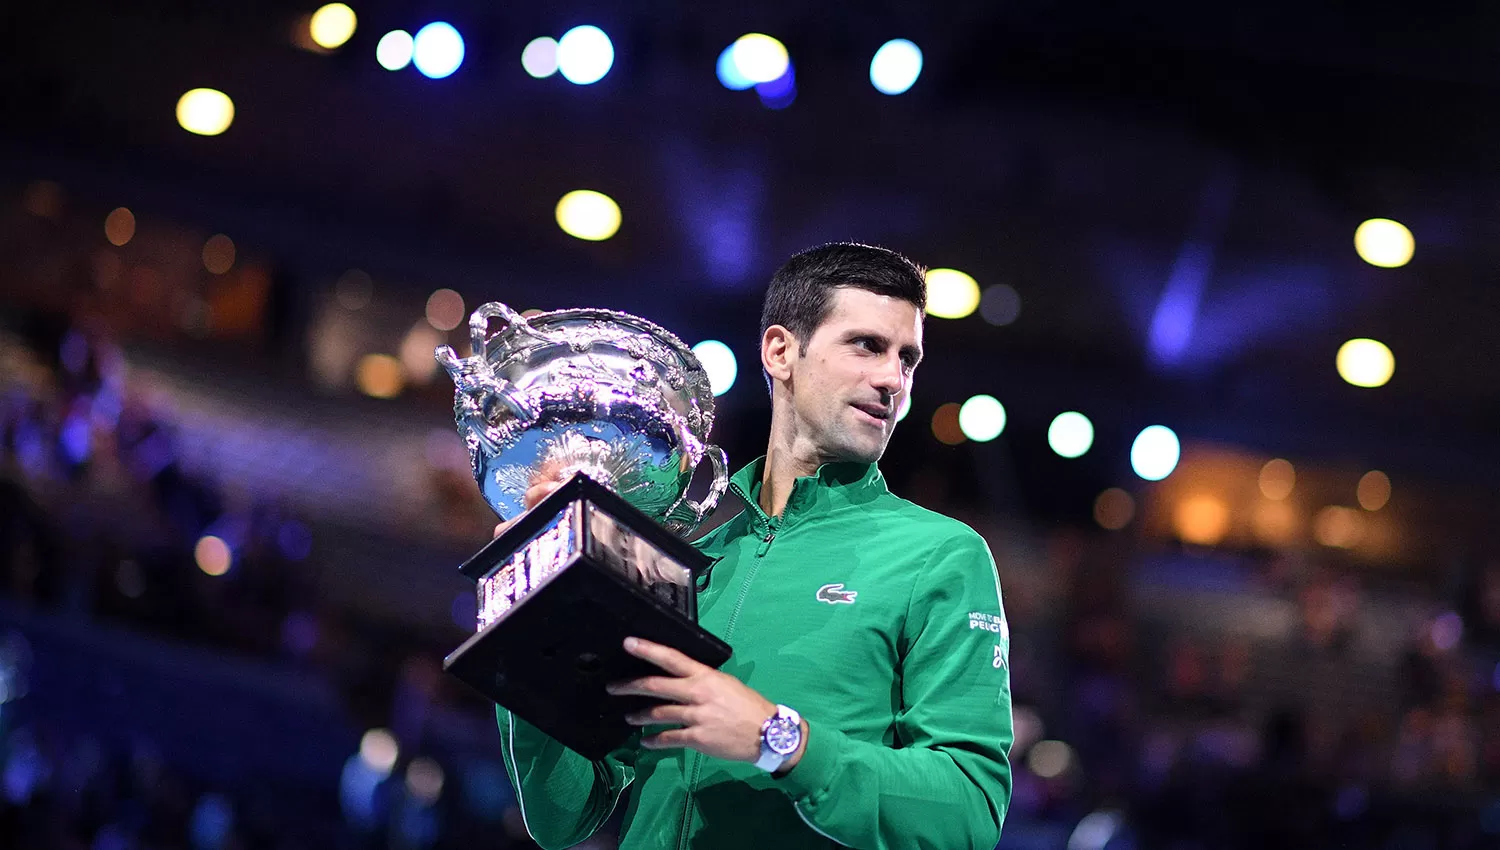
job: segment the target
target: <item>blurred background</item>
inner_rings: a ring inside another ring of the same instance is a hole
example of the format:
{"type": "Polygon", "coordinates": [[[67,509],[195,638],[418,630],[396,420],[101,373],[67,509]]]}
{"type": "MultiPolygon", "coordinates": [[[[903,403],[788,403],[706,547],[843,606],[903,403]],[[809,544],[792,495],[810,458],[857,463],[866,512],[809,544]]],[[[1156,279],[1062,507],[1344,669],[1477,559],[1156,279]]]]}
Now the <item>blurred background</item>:
{"type": "Polygon", "coordinates": [[[1500,110],[1500,7],[1436,2],[1415,7],[1107,2],[718,4],[373,0],[343,4],[59,1],[6,3],[0,20],[0,552],[0,846],[22,848],[448,848],[529,846],[501,761],[491,706],[441,674],[440,660],[473,629],[473,589],[455,568],[492,530],[452,423],[451,387],[430,353],[445,341],[467,354],[466,314],[491,299],[525,310],[593,306],[638,312],[697,344],[720,396],[715,437],[738,467],[763,451],[769,407],[757,367],[756,318],[765,281],[791,252],[838,238],[886,244],[931,267],[926,359],[883,466],[894,492],[967,521],[987,537],[999,563],[1013,640],[1015,793],[1002,848],[1471,848],[1500,846],[1500,288],[1500,110]]]}

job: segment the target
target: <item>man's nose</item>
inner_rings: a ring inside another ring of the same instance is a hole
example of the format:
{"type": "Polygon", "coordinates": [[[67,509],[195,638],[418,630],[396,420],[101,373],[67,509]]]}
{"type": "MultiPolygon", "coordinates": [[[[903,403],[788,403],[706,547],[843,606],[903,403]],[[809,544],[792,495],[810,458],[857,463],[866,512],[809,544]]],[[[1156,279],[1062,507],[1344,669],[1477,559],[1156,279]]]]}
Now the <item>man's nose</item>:
{"type": "Polygon", "coordinates": [[[871,376],[871,384],[882,393],[883,400],[887,401],[901,390],[903,378],[903,369],[899,357],[891,357],[885,359],[881,366],[871,376]]]}

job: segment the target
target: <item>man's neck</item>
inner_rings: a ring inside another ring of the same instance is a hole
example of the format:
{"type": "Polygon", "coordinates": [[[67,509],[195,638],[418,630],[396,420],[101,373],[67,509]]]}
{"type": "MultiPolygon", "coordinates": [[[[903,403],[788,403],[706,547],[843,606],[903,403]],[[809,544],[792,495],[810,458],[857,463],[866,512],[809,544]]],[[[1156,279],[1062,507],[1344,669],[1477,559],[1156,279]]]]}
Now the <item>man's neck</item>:
{"type": "Polygon", "coordinates": [[[799,439],[799,429],[781,409],[773,410],[771,432],[764,465],[758,503],[767,516],[780,516],[784,511],[797,478],[814,475],[824,461],[805,439],[799,439]]]}

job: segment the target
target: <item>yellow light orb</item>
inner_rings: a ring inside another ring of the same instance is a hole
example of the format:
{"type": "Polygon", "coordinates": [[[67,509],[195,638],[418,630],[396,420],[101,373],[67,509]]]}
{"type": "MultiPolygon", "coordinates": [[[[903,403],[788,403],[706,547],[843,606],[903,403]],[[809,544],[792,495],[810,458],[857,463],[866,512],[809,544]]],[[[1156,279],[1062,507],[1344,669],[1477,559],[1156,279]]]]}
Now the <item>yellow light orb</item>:
{"type": "Polygon", "coordinates": [[[930,269],[926,274],[927,294],[926,312],[935,317],[949,319],[959,319],[969,316],[978,308],[981,298],[980,288],[973,277],[959,270],[947,268],[930,269]]]}
{"type": "Polygon", "coordinates": [[[1356,229],[1354,241],[1357,252],[1362,259],[1374,266],[1385,268],[1395,268],[1408,264],[1414,252],[1414,239],[1410,230],[1400,223],[1389,219],[1376,218],[1365,221],[1356,229]]]}
{"type": "Polygon", "coordinates": [[[1266,544],[1276,546],[1286,546],[1294,542],[1298,531],[1298,516],[1291,504],[1284,501],[1268,501],[1257,504],[1251,518],[1257,539],[1266,544]]]}
{"type": "Polygon", "coordinates": [[[219,135],[227,130],[234,118],[234,106],[232,101],[225,93],[209,88],[197,88],[184,93],[177,103],[176,112],[177,120],[182,128],[194,134],[209,136],[219,135]]]}
{"type": "Polygon", "coordinates": [[[136,228],[136,223],[134,215],[127,207],[115,208],[106,218],[105,233],[108,241],[115,246],[124,246],[133,238],[136,228]]]}
{"type": "Polygon", "coordinates": [[[1129,524],[1135,512],[1134,498],[1126,491],[1117,487],[1103,490],[1096,499],[1093,508],[1093,514],[1096,522],[1103,528],[1113,531],[1121,530],[1129,524]]]}
{"type": "Polygon", "coordinates": [[[1395,363],[1393,354],[1387,346],[1373,339],[1358,338],[1346,341],[1339,349],[1336,358],[1336,367],[1341,377],[1347,382],[1355,386],[1369,388],[1380,387],[1387,383],[1393,375],[1395,363]]]}
{"type": "Polygon", "coordinates": [[[745,79],[757,84],[776,80],[786,73],[789,63],[788,51],[780,41],[771,36],[759,33],[751,33],[742,36],[734,42],[731,55],[736,68],[745,79]]]}
{"type": "Polygon", "coordinates": [[[1258,480],[1259,488],[1265,498],[1275,501],[1285,500],[1295,487],[1295,468],[1288,460],[1277,458],[1269,461],[1262,467],[1258,480]]]}
{"type": "Polygon", "coordinates": [[[1388,503],[1392,493],[1391,482],[1388,476],[1380,470],[1372,470],[1361,477],[1357,487],[1357,499],[1361,507],[1368,511],[1378,511],[1388,503]]]}
{"type": "Polygon", "coordinates": [[[225,575],[230,569],[232,562],[232,554],[230,548],[225,541],[215,535],[204,535],[197,543],[194,550],[195,560],[201,571],[208,575],[216,577],[225,575]]]}
{"type": "Polygon", "coordinates": [[[309,31],[312,39],[317,45],[330,50],[340,47],[352,37],[357,25],[357,16],[350,7],[342,3],[331,3],[321,7],[311,16],[309,31]]]}
{"type": "Polygon", "coordinates": [[[202,250],[202,259],[205,269],[211,273],[217,275],[225,274],[233,268],[236,258],[236,249],[232,240],[224,234],[216,234],[207,240],[202,250]]]}
{"type": "Polygon", "coordinates": [[[1314,537],[1320,544],[1332,548],[1352,548],[1360,541],[1364,532],[1364,523],[1361,514],[1352,508],[1341,506],[1327,506],[1320,510],[1314,520],[1314,537]]]}
{"type": "Polygon", "coordinates": [[[590,190],[576,190],[568,193],[561,198],[556,207],[556,219],[563,231],[576,238],[589,241],[601,241],[609,239],[618,231],[622,221],[621,209],[613,199],[602,193],[590,190]]]}
{"type": "Polygon", "coordinates": [[[400,361],[394,357],[384,354],[367,354],[359,361],[356,372],[356,382],[362,393],[377,398],[392,398],[400,394],[405,384],[405,376],[403,367],[400,361]]]}
{"type": "Polygon", "coordinates": [[[1208,495],[1195,495],[1181,501],[1174,511],[1174,527],[1179,537],[1186,542],[1198,545],[1214,545],[1222,541],[1227,533],[1230,523],[1229,508],[1222,499],[1208,495]]]}

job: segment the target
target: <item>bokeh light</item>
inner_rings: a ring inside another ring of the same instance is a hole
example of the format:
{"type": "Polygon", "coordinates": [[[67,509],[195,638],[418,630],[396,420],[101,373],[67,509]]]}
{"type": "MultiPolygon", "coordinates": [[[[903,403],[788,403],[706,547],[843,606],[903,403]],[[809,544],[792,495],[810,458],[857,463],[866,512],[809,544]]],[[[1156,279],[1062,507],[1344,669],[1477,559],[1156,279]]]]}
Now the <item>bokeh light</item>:
{"type": "Polygon", "coordinates": [[[312,40],[319,46],[330,50],[338,48],[347,42],[355,32],[357,24],[357,15],[348,5],[341,3],[331,3],[320,7],[311,17],[309,27],[312,40]]]}
{"type": "Polygon", "coordinates": [[[434,356],[434,350],[443,343],[443,337],[426,321],[418,320],[407,333],[403,339],[399,350],[400,360],[405,377],[414,383],[427,384],[436,374],[440,365],[434,356]]]}
{"type": "Polygon", "coordinates": [[[949,319],[959,319],[971,315],[980,304],[980,292],[978,284],[973,277],[959,270],[948,268],[935,268],[926,272],[927,296],[926,312],[935,317],[949,319]]]}
{"type": "Polygon", "coordinates": [[[105,234],[107,239],[113,246],[125,246],[133,237],[136,230],[136,221],[134,215],[128,208],[120,207],[110,212],[106,217],[105,226],[105,234]]]}
{"type": "Polygon", "coordinates": [[[610,239],[618,230],[622,221],[622,214],[619,206],[612,198],[600,192],[589,190],[576,190],[568,193],[561,198],[556,207],[556,219],[563,231],[576,238],[589,241],[600,241],[610,239]]]}
{"type": "Polygon", "coordinates": [[[431,806],[440,798],[445,782],[444,772],[438,763],[429,757],[422,756],[413,760],[406,770],[405,785],[409,796],[420,806],[431,806]]]}
{"type": "Polygon", "coordinates": [[[188,91],[181,96],[176,106],[176,116],[180,126],[191,133],[207,136],[219,135],[227,130],[233,121],[235,112],[232,100],[223,92],[209,88],[197,88],[188,91]]]}
{"type": "Polygon", "coordinates": [[[523,67],[530,76],[539,79],[549,77],[559,70],[558,55],[558,41],[552,38],[544,36],[533,39],[523,50],[521,59],[523,67]]]}
{"type": "Polygon", "coordinates": [[[1373,512],[1382,509],[1388,503],[1392,493],[1391,482],[1387,474],[1379,470],[1371,470],[1362,476],[1357,486],[1357,500],[1361,507],[1367,511],[1373,512]]]}
{"type": "Polygon", "coordinates": [[[350,269],[338,278],[335,284],[335,296],[340,306],[347,310],[354,311],[362,309],[370,303],[373,293],[373,280],[369,274],[359,269],[350,269]]]}
{"type": "Polygon", "coordinates": [[[976,442],[987,442],[995,439],[1003,432],[1007,419],[1005,408],[995,397],[984,394],[978,394],[965,401],[959,410],[959,424],[964,436],[976,442]]]}
{"type": "Polygon", "coordinates": [[[615,57],[613,45],[606,33],[598,27],[585,25],[571,28],[558,41],[556,54],[558,70],[565,79],[577,85],[590,85],[602,79],[612,67],[615,57]]]}
{"type": "Polygon", "coordinates": [[[1357,545],[1363,537],[1364,529],[1364,521],[1360,512],[1350,507],[1338,506],[1327,506],[1320,510],[1315,517],[1313,526],[1314,536],[1318,543],[1328,547],[1349,549],[1357,545]]]}
{"type": "Polygon", "coordinates": [[[383,776],[389,775],[398,760],[399,748],[394,736],[388,729],[376,728],[369,730],[362,736],[359,749],[360,760],[373,771],[383,776]]]}
{"type": "Polygon", "coordinates": [[[1263,543],[1275,546],[1287,546],[1294,542],[1299,530],[1299,518],[1296,511],[1288,501],[1264,501],[1257,504],[1252,514],[1252,523],[1256,537],[1263,543]]]}
{"type": "Polygon", "coordinates": [[[716,75],[722,85],[731,90],[736,91],[746,90],[756,85],[755,81],[751,80],[743,75],[740,71],[734,57],[735,45],[731,44],[721,52],[716,62],[716,75]]]}
{"type": "Polygon", "coordinates": [[[896,414],[896,421],[900,422],[904,420],[910,412],[912,404],[912,399],[909,392],[903,396],[903,397],[896,414]]]}
{"type": "Polygon", "coordinates": [[[232,552],[227,543],[219,537],[212,535],[204,535],[197,542],[194,548],[194,555],[197,566],[205,574],[216,577],[226,575],[232,566],[232,552]]]}
{"type": "Polygon", "coordinates": [[[870,79],[875,88],[883,94],[898,95],[908,91],[919,77],[923,64],[923,53],[917,45],[906,39],[895,39],[885,43],[876,51],[870,66],[870,79]]]}
{"type": "Polygon", "coordinates": [[[1130,455],[1132,468],[1139,477],[1149,481],[1159,481],[1169,476],[1176,467],[1180,456],[1180,444],[1176,435],[1170,428],[1160,425],[1151,425],[1142,430],[1133,442],[1130,455]]]}
{"type": "Polygon", "coordinates": [[[1094,438],[1094,429],[1090,420],[1084,414],[1074,411],[1069,411],[1057,415],[1050,423],[1047,436],[1048,443],[1054,452],[1065,458],[1076,458],[1082,456],[1091,448],[1094,438]]]}
{"type": "Polygon", "coordinates": [[[453,74],[462,64],[465,54],[464,41],[458,30],[448,23],[439,21],[426,24],[414,36],[412,60],[419,72],[431,79],[443,79],[453,74]]]}
{"type": "Polygon", "coordinates": [[[457,292],[448,288],[440,288],[430,294],[425,307],[425,317],[432,327],[440,331],[452,331],[465,321],[465,305],[462,296],[457,292]]]}
{"type": "Polygon", "coordinates": [[[1377,218],[1365,221],[1355,230],[1354,243],[1359,256],[1369,264],[1384,268],[1395,268],[1408,264],[1414,252],[1414,238],[1410,230],[1400,223],[1389,219],[1377,218]]]}
{"type": "Polygon", "coordinates": [[[1365,338],[1355,338],[1347,341],[1340,347],[1336,356],[1336,366],[1339,374],[1347,382],[1355,386],[1370,388],[1380,387],[1387,383],[1393,375],[1395,363],[1393,354],[1387,346],[1376,340],[1365,338]]]}
{"type": "Polygon", "coordinates": [[[1266,462],[1261,469],[1258,478],[1258,485],[1263,497],[1277,502],[1286,499],[1294,489],[1296,477],[1294,465],[1285,459],[1277,458],[1266,462]]]}
{"type": "Polygon", "coordinates": [[[720,396],[732,388],[737,377],[737,361],[731,349],[721,341],[709,339],[692,346],[693,354],[698,357],[708,375],[713,396],[720,396]]]}
{"type": "Polygon", "coordinates": [[[1074,765],[1075,757],[1072,748],[1064,742],[1053,740],[1042,740],[1033,745],[1027,754],[1026,763],[1030,771],[1038,777],[1044,779],[1054,779],[1069,771],[1074,765]]]}
{"type": "Polygon", "coordinates": [[[991,325],[1006,326],[1016,321],[1021,311],[1021,300],[1017,290],[1006,284],[996,284],[984,289],[981,299],[979,309],[982,318],[991,325]]]}
{"type": "Polygon", "coordinates": [[[414,40],[410,33],[403,30],[393,30],[383,35],[376,45],[376,61],[385,69],[391,71],[401,70],[412,62],[414,53],[414,40]]]}
{"type": "Polygon", "coordinates": [[[960,404],[951,402],[939,406],[932,416],[931,427],[935,438],[945,445],[958,445],[965,442],[967,438],[960,424],[960,404]]]}
{"type": "Polygon", "coordinates": [[[763,106],[773,110],[785,109],[795,101],[797,94],[794,66],[789,63],[783,75],[775,80],[756,84],[755,90],[763,106]]]}
{"type": "Polygon", "coordinates": [[[1096,497],[1093,508],[1094,519],[1100,526],[1108,530],[1117,531],[1127,526],[1134,517],[1135,509],[1135,499],[1127,492],[1119,487],[1105,489],[1096,497]]]}
{"type": "Polygon", "coordinates": [[[1222,541],[1228,531],[1230,523],[1230,512],[1227,504],[1221,499],[1213,495],[1199,494],[1180,500],[1173,511],[1173,526],[1179,538],[1188,543],[1199,545],[1215,545],[1222,541]]]}
{"type": "Polygon", "coordinates": [[[789,67],[789,55],[784,45],[777,39],[761,33],[749,33],[738,38],[731,47],[733,62],[741,77],[753,83],[766,83],[782,77],[789,67]]]}
{"type": "Polygon", "coordinates": [[[236,258],[236,249],[234,243],[227,235],[217,234],[207,239],[201,252],[201,259],[206,270],[216,275],[226,274],[233,268],[236,258]]]}
{"type": "Polygon", "coordinates": [[[361,358],[356,369],[356,383],[361,392],[372,397],[386,399],[395,397],[401,393],[405,384],[405,375],[401,362],[394,357],[386,354],[371,353],[361,358]]]}

